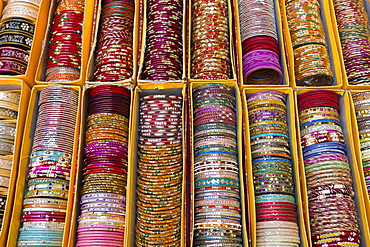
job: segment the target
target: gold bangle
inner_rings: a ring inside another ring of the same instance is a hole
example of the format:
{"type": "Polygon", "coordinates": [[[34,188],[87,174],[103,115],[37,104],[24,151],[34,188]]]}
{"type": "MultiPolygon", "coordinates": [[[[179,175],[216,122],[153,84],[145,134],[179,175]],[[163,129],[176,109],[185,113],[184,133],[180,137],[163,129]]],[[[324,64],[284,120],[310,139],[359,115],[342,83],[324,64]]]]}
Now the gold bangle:
{"type": "Polygon", "coordinates": [[[38,8],[32,4],[30,4],[26,2],[15,2],[7,4],[3,11],[3,14],[2,21],[6,20],[10,18],[24,18],[34,23],[36,21],[38,14],[38,8]]]}
{"type": "Polygon", "coordinates": [[[28,4],[31,4],[38,8],[39,8],[40,4],[41,4],[41,0],[8,0],[8,3],[6,4],[24,2],[28,4]]]}

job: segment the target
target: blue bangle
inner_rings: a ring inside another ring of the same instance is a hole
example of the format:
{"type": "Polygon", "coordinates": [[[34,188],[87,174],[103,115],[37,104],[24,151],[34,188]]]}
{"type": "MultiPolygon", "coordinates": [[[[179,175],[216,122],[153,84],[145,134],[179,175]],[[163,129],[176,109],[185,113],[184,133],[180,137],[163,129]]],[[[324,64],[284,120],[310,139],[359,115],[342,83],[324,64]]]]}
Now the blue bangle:
{"type": "Polygon", "coordinates": [[[68,158],[68,157],[71,158],[70,155],[67,154],[63,152],[59,151],[37,151],[33,153],[32,152],[31,157],[42,156],[64,156],[68,158]]]}
{"type": "Polygon", "coordinates": [[[279,158],[260,158],[258,159],[254,159],[252,162],[252,164],[255,164],[261,162],[270,162],[268,161],[277,162],[286,162],[292,165],[293,163],[292,164],[291,160],[279,158]]]}
{"type": "Polygon", "coordinates": [[[300,126],[301,128],[312,123],[321,122],[334,122],[338,124],[339,125],[340,125],[340,121],[333,119],[327,119],[323,118],[321,119],[314,120],[307,122],[306,122],[302,124],[300,124],[300,126]]]}
{"type": "Polygon", "coordinates": [[[319,143],[311,145],[305,148],[303,148],[303,152],[305,152],[314,149],[325,147],[330,147],[344,150],[344,151],[346,150],[344,144],[340,142],[325,142],[323,143],[319,143]]]}
{"type": "Polygon", "coordinates": [[[223,186],[238,187],[239,189],[239,182],[238,180],[223,178],[210,178],[208,179],[204,179],[196,180],[195,183],[195,188],[200,187],[215,186],[213,185],[219,186],[223,186]]]}
{"type": "Polygon", "coordinates": [[[230,152],[226,151],[204,151],[206,152],[201,152],[194,155],[196,157],[201,155],[210,154],[215,154],[219,153],[222,154],[229,154],[235,156],[237,156],[237,153],[230,152]]]}
{"type": "Polygon", "coordinates": [[[308,154],[303,154],[304,159],[312,158],[312,157],[325,154],[343,154],[342,152],[328,151],[323,151],[321,152],[317,152],[310,154],[306,155],[308,154]]]}
{"type": "Polygon", "coordinates": [[[333,152],[337,153],[346,154],[345,150],[334,148],[318,148],[310,150],[306,151],[303,151],[304,155],[306,155],[318,152],[333,152]]]}
{"type": "Polygon", "coordinates": [[[284,134],[278,133],[262,133],[264,134],[259,134],[252,137],[250,138],[252,139],[268,135],[268,136],[272,135],[273,136],[281,136],[285,137],[289,139],[289,136],[284,134]]]}
{"type": "Polygon", "coordinates": [[[255,196],[257,196],[265,194],[281,194],[294,196],[294,191],[290,192],[273,191],[261,191],[263,192],[259,192],[255,193],[255,196]]]}

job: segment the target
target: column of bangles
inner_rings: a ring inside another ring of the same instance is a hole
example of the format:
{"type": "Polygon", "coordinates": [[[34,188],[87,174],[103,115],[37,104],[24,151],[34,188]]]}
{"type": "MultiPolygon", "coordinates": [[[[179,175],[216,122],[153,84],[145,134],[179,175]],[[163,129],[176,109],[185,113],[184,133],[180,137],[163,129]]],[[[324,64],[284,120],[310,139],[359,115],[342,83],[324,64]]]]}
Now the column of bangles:
{"type": "Polygon", "coordinates": [[[182,23],[183,17],[183,0],[147,0],[147,18],[146,39],[145,53],[142,78],[148,80],[180,80],[182,76],[183,66],[182,68],[183,52],[182,33],[183,27],[182,23]]]}
{"type": "Polygon", "coordinates": [[[2,221],[4,216],[7,198],[11,172],[13,159],[14,144],[16,133],[16,123],[13,121],[17,119],[17,115],[20,98],[20,94],[15,92],[0,92],[0,120],[2,120],[0,123],[0,228],[1,230],[2,221]]]}
{"type": "Polygon", "coordinates": [[[22,222],[18,238],[18,246],[41,246],[45,245],[61,246],[65,222],[67,206],[67,201],[69,194],[69,183],[72,160],[78,103],[78,92],[73,89],[60,86],[55,86],[42,89],[39,95],[38,108],[38,115],[30,159],[29,159],[27,180],[23,205],[22,222]]]}
{"type": "Polygon", "coordinates": [[[204,247],[205,246],[243,246],[242,228],[241,221],[241,205],[237,137],[237,127],[236,100],[233,88],[218,84],[208,84],[203,86],[198,87],[193,90],[194,108],[194,186],[195,190],[194,209],[194,246],[204,247]]]}
{"type": "Polygon", "coordinates": [[[25,74],[27,67],[32,44],[33,42],[33,37],[35,29],[35,23],[38,15],[40,0],[29,0],[25,1],[13,0],[9,0],[2,13],[3,14],[0,23],[0,74],[15,75],[25,74]]]}
{"type": "Polygon", "coordinates": [[[320,5],[319,0],[299,1],[301,0],[286,0],[285,2],[287,19],[293,47],[294,59],[294,69],[296,80],[296,84],[299,86],[324,86],[331,85],[333,81],[333,77],[325,37],[325,33],[320,16],[320,5]]]}
{"type": "Polygon", "coordinates": [[[312,242],[314,247],[331,246],[360,246],[360,232],[358,222],[358,216],[355,203],[353,199],[354,195],[352,184],[352,179],[349,162],[346,152],[344,136],[342,130],[339,113],[340,109],[338,96],[334,91],[320,90],[315,90],[298,95],[298,105],[301,140],[305,170],[308,198],[308,203],[312,242]]]}
{"type": "Polygon", "coordinates": [[[180,246],[182,233],[181,229],[182,191],[183,156],[182,141],[182,97],[174,95],[147,95],[140,98],[140,113],[138,165],[137,191],[136,232],[136,246],[180,246]]]}
{"type": "Polygon", "coordinates": [[[133,73],[133,29],[135,6],[133,0],[102,0],[99,35],[95,60],[96,62],[96,66],[94,76],[94,81],[120,81],[131,78],[133,73]]]}
{"type": "Polygon", "coordinates": [[[370,195],[370,136],[370,128],[369,130],[370,122],[370,94],[369,90],[364,92],[359,93],[352,95],[353,99],[359,134],[361,149],[361,155],[364,177],[365,175],[365,181],[367,189],[368,195],[370,195]]]}
{"type": "Polygon", "coordinates": [[[51,82],[58,82],[78,80],[80,78],[82,39],[82,29],[84,13],[84,1],[80,0],[74,1],[62,0],[58,5],[55,12],[49,45],[46,69],[46,81],[51,82]]]}
{"type": "Polygon", "coordinates": [[[293,182],[292,159],[290,152],[290,142],[287,118],[286,94],[276,91],[263,91],[248,96],[248,114],[250,125],[250,135],[254,185],[257,226],[256,232],[257,238],[257,246],[264,246],[273,244],[275,246],[299,246],[300,240],[298,227],[294,185],[293,182]]]}
{"type": "Polygon", "coordinates": [[[370,39],[370,29],[369,29],[367,12],[365,10],[363,0],[334,0],[333,2],[337,21],[341,44],[348,82],[353,85],[369,85],[370,83],[369,77],[370,73],[369,65],[370,63],[370,39]]]}
{"type": "Polygon", "coordinates": [[[280,51],[276,27],[274,4],[273,0],[254,1],[250,0],[239,0],[239,16],[240,22],[243,62],[243,70],[244,84],[252,84],[267,85],[271,84],[278,85],[282,83],[283,76],[280,64],[280,51]]]}
{"type": "Polygon", "coordinates": [[[77,238],[76,246],[108,245],[123,246],[125,228],[126,196],[128,156],[129,116],[130,102],[130,92],[128,89],[114,85],[101,85],[88,90],[88,115],[86,123],[85,152],[85,165],[83,169],[80,205],[81,209],[78,219],[77,238]]]}
{"type": "Polygon", "coordinates": [[[191,59],[192,65],[191,78],[208,80],[227,79],[230,77],[231,72],[229,38],[228,5],[227,0],[203,1],[205,0],[193,0],[192,3],[192,45],[191,43],[192,55],[191,59]]]}

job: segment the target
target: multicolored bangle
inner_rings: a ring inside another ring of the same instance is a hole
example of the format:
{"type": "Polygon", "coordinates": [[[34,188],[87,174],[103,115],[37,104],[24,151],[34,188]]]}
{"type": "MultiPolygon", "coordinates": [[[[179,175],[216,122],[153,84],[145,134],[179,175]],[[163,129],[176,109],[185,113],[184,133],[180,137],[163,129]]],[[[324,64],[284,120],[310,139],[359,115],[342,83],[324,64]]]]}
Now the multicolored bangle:
{"type": "Polygon", "coordinates": [[[369,149],[365,148],[370,144],[368,138],[366,138],[368,131],[367,125],[369,121],[366,115],[366,110],[370,110],[370,95],[368,91],[363,91],[365,92],[357,93],[352,95],[353,101],[355,108],[356,117],[357,121],[359,136],[362,147],[366,147],[361,149],[362,163],[368,194],[370,193],[370,184],[367,182],[370,178],[370,174],[369,172],[370,168],[370,164],[369,149]]]}
{"type": "Polygon", "coordinates": [[[0,73],[6,75],[21,75],[26,73],[30,53],[33,42],[33,37],[35,29],[35,23],[38,15],[39,5],[36,1],[20,1],[16,0],[14,1],[10,1],[5,7],[2,13],[2,17],[0,21],[0,73]]]}
{"type": "Polygon", "coordinates": [[[82,172],[82,184],[80,192],[80,204],[81,210],[78,218],[77,237],[76,246],[84,246],[88,243],[94,245],[99,245],[106,243],[121,245],[123,244],[125,227],[126,191],[127,183],[128,155],[129,113],[131,101],[131,95],[129,89],[115,85],[99,85],[88,90],[87,93],[88,98],[85,140],[85,163],[82,172]]]}
{"type": "Polygon", "coordinates": [[[99,37],[97,41],[97,47],[95,57],[95,64],[96,62],[94,77],[94,81],[121,81],[131,78],[133,74],[133,36],[134,20],[135,6],[133,0],[117,0],[115,1],[102,1],[101,6],[99,33],[99,37]]]}
{"type": "Polygon", "coordinates": [[[194,141],[194,172],[195,200],[194,209],[195,210],[194,221],[195,224],[194,231],[199,233],[195,235],[194,242],[194,246],[203,246],[208,243],[221,243],[226,246],[242,246],[243,242],[241,227],[241,213],[237,138],[236,101],[234,89],[225,85],[215,84],[207,84],[194,88],[193,93],[194,117],[193,115],[194,141]],[[238,229],[232,229],[233,225],[238,229]],[[232,231],[234,234],[227,234],[232,231]],[[227,122],[222,121],[227,118],[227,122]]]}
{"type": "Polygon", "coordinates": [[[358,237],[354,238],[337,238],[335,241],[337,245],[351,245],[358,246],[359,239],[359,227],[357,217],[357,210],[353,198],[355,194],[352,187],[352,177],[350,171],[350,165],[346,154],[346,150],[340,118],[339,96],[335,92],[326,90],[316,90],[303,93],[298,95],[298,107],[302,133],[301,138],[306,177],[310,216],[311,230],[313,245],[318,247],[333,243],[330,233],[340,231],[347,232],[358,237]],[[313,111],[318,120],[315,124],[308,116],[312,116],[313,111]],[[307,142],[306,136],[310,136],[317,141],[307,142]],[[333,138],[332,133],[343,137],[340,139],[333,138]],[[333,117],[327,117],[329,111],[333,117]],[[327,136],[322,139],[322,135],[327,136]]]}
{"type": "Polygon", "coordinates": [[[71,88],[60,86],[51,86],[43,89],[39,93],[37,121],[29,163],[28,179],[24,201],[21,227],[19,231],[18,241],[18,245],[31,244],[37,244],[41,242],[51,242],[57,245],[62,244],[63,233],[64,229],[67,205],[67,201],[69,194],[69,181],[73,150],[78,106],[78,92],[71,88]],[[65,123],[71,123],[67,126],[65,123]]]}
{"type": "Polygon", "coordinates": [[[228,79],[231,75],[231,69],[229,26],[228,10],[229,6],[226,0],[207,1],[195,0],[191,2],[192,14],[192,27],[191,52],[192,50],[191,61],[192,67],[191,74],[191,78],[195,79],[208,80],[228,79]]]}
{"type": "Polygon", "coordinates": [[[84,1],[76,1],[72,2],[66,1],[61,1],[57,7],[54,15],[53,24],[51,32],[51,36],[49,41],[47,63],[46,62],[45,80],[49,82],[65,82],[77,80],[80,78],[82,43],[82,39],[84,11],[84,1]]]}
{"type": "Polygon", "coordinates": [[[327,47],[324,28],[320,16],[321,9],[319,0],[315,0],[308,2],[304,2],[297,0],[286,0],[285,2],[287,19],[293,48],[294,60],[294,69],[297,86],[330,86],[333,82],[333,76],[331,68],[330,59],[327,47]]]}
{"type": "Polygon", "coordinates": [[[276,91],[262,91],[247,96],[247,100],[249,124],[256,127],[250,128],[253,171],[254,190],[256,199],[256,211],[257,223],[262,222],[277,221],[282,222],[281,231],[276,232],[276,226],[272,226],[268,228],[260,228],[257,224],[257,245],[264,246],[272,241],[278,246],[292,245],[301,243],[298,231],[295,231],[298,227],[293,178],[293,168],[290,154],[289,131],[287,123],[287,117],[286,94],[276,91]],[[283,137],[287,141],[277,138],[267,138],[270,136],[283,137]],[[283,224],[288,221],[291,224],[283,224]],[[273,231],[276,234],[268,234],[273,231]],[[265,139],[258,139],[263,136],[265,139]]]}
{"type": "Polygon", "coordinates": [[[146,35],[146,42],[142,78],[144,80],[165,81],[182,80],[183,64],[183,26],[182,22],[183,18],[183,10],[185,7],[182,0],[148,0],[146,4],[147,8],[146,12],[147,16],[146,35]]]}
{"type": "Polygon", "coordinates": [[[366,54],[370,51],[369,48],[370,30],[368,26],[368,15],[365,9],[363,0],[352,0],[348,1],[336,0],[333,3],[338,26],[339,33],[343,56],[348,82],[350,85],[369,85],[370,83],[368,76],[370,72],[367,65],[370,63],[370,59],[362,54],[366,54]]]}
{"type": "Polygon", "coordinates": [[[161,94],[145,94],[140,97],[139,140],[138,152],[137,185],[137,196],[136,225],[135,229],[136,237],[136,242],[138,246],[154,245],[163,246],[175,246],[179,245],[182,235],[181,223],[182,217],[181,217],[183,189],[183,167],[182,124],[182,108],[183,100],[181,95],[161,94]]]}
{"type": "Polygon", "coordinates": [[[243,84],[250,84],[267,85],[272,84],[277,85],[282,84],[283,79],[282,70],[280,64],[280,49],[278,43],[278,37],[276,27],[274,4],[274,0],[266,0],[257,2],[248,0],[243,0],[238,2],[239,6],[239,17],[240,21],[243,62],[243,71],[244,79],[243,84]]]}

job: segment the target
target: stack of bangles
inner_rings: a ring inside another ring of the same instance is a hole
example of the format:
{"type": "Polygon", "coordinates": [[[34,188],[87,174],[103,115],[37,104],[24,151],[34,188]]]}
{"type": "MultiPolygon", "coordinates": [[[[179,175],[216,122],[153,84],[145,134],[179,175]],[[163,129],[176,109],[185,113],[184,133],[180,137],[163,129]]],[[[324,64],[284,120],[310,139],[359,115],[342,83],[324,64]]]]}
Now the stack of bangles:
{"type": "Polygon", "coordinates": [[[5,212],[7,200],[8,191],[10,184],[10,176],[12,168],[13,158],[12,154],[7,156],[0,156],[0,207],[0,229],[2,226],[3,220],[5,212]]]}
{"type": "Polygon", "coordinates": [[[69,185],[72,162],[79,97],[77,90],[61,86],[51,86],[41,90],[38,103],[38,115],[31,154],[29,160],[27,181],[25,189],[25,196],[23,202],[23,211],[17,246],[61,246],[63,237],[69,192],[69,185]]]}
{"type": "Polygon", "coordinates": [[[335,11],[343,56],[348,82],[350,85],[370,85],[370,34],[370,29],[368,23],[368,14],[365,9],[363,0],[333,0],[334,9],[335,11]]]}
{"type": "Polygon", "coordinates": [[[364,92],[358,93],[352,95],[353,101],[355,108],[355,112],[356,116],[359,135],[360,143],[361,156],[364,176],[367,189],[368,195],[370,195],[370,127],[369,129],[370,123],[370,92],[365,90],[364,92]]]}
{"type": "Polygon", "coordinates": [[[240,179],[238,157],[237,131],[236,96],[233,88],[219,84],[207,84],[194,88],[193,92],[194,118],[193,116],[194,136],[194,188],[195,192],[194,199],[194,246],[200,247],[207,246],[225,246],[242,247],[244,243],[242,225],[242,203],[240,193],[240,179]]]}
{"type": "Polygon", "coordinates": [[[0,156],[13,155],[15,137],[16,133],[16,123],[12,122],[0,122],[0,156]]]}
{"type": "Polygon", "coordinates": [[[103,82],[110,81],[121,81],[131,78],[133,73],[133,31],[135,6],[133,0],[103,0],[101,3],[101,13],[99,31],[99,37],[97,41],[97,49],[95,59],[96,66],[94,76],[94,80],[103,82]]]}
{"type": "Polygon", "coordinates": [[[357,208],[353,199],[354,195],[349,160],[346,154],[346,150],[344,137],[341,125],[339,97],[335,92],[327,90],[313,90],[298,95],[298,109],[301,141],[303,154],[308,200],[309,215],[310,221],[312,242],[314,247],[333,246],[360,246],[360,233],[357,208]]]}
{"type": "Polygon", "coordinates": [[[287,117],[286,94],[276,91],[262,91],[247,96],[248,114],[250,129],[250,137],[253,172],[254,191],[256,204],[256,219],[257,223],[256,234],[257,246],[299,246],[300,241],[298,225],[293,176],[292,159],[290,152],[290,141],[287,117]]]}
{"type": "Polygon", "coordinates": [[[18,75],[25,74],[27,69],[31,49],[33,42],[33,38],[35,30],[35,25],[38,15],[41,0],[30,1],[14,0],[9,0],[2,13],[2,17],[0,21],[0,74],[11,75],[18,75]]]}
{"type": "Polygon", "coordinates": [[[16,120],[18,116],[18,110],[20,99],[20,93],[18,92],[6,92],[2,91],[1,93],[0,91],[0,120],[16,120]]]}
{"type": "Polygon", "coordinates": [[[2,221],[4,216],[8,192],[10,184],[10,178],[12,167],[13,159],[14,145],[16,133],[16,123],[13,121],[17,119],[18,114],[18,110],[20,99],[20,93],[16,92],[8,92],[2,91],[0,94],[0,155],[0,227],[1,229],[2,221]]]}
{"type": "Polygon", "coordinates": [[[210,80],[229,79],[231,72],[229,25],[228,4],[227,0],[206,1],[200,0],[192,0],[192,38],[191,49],[192,53],[191,60],[192,65],[191,76],[192,79],[210,80]]]}
{"type": "Polygon", "coordinates": [[[46,66],[46,82],[65,82],[77,80],[80,78],[82,37],[82,29],[84,14],[84,0],[79,0],[75,1],[61,0],[58,5],[55,12],[48,50],[48,54],[46,66]]]}
{"type": "Polygon", "coordinates": [[[248,0],[239,0],[239,13],[242,47],[243,75],[244,79],[243,84],[272,85],[278,85],[282,84],[283,78],[282,70],[280,64],[280,50],[278,42],[278,37],[276,27],[274,4],[274,0],[264,0],[260,1],[248,0]]]}
{"type": "Polygon", "coordinates": [[[129,120],[131,96],[129,89],[115,85],[99,85],[88,90],[88,115],[86,123],[85,150],[85,163],[82,173],[82,184],[80,194],[80,214],[78,218],[77,237],[76,246],[123,246],[125,227],[126,199],[126,194],[128,159],[129,120]]]}
{"type": "Polygon", "coordinates": [[[139,140],[138,153],[137,178],[136,225],[135,230],[136,234],[135,241],[136,246],[181,246],[182,229],[181,224],[182,220],[183,172],[182,117],[182,96],[170,94],[151,94],[149,95],[141,95],[140,100],[140,107],[139,140]]]}
{"type": "Polygon", "coordinates": [[[328,86],[332,84],[333,80],[329,55],[325,38],[325,33],[320,16],[320,0],[300,1],[302,0],[285,0],[286,12],[293,50],[294,60],[294,69],[297,86],[328,86]]]}
{"type": "Polygon", "coordinates": [[[183,64],[183,21],[183,0],[147,0],[147,11],[146,40],[142,79],[147,80],[162,81],[182,80],[183,64]]]}

